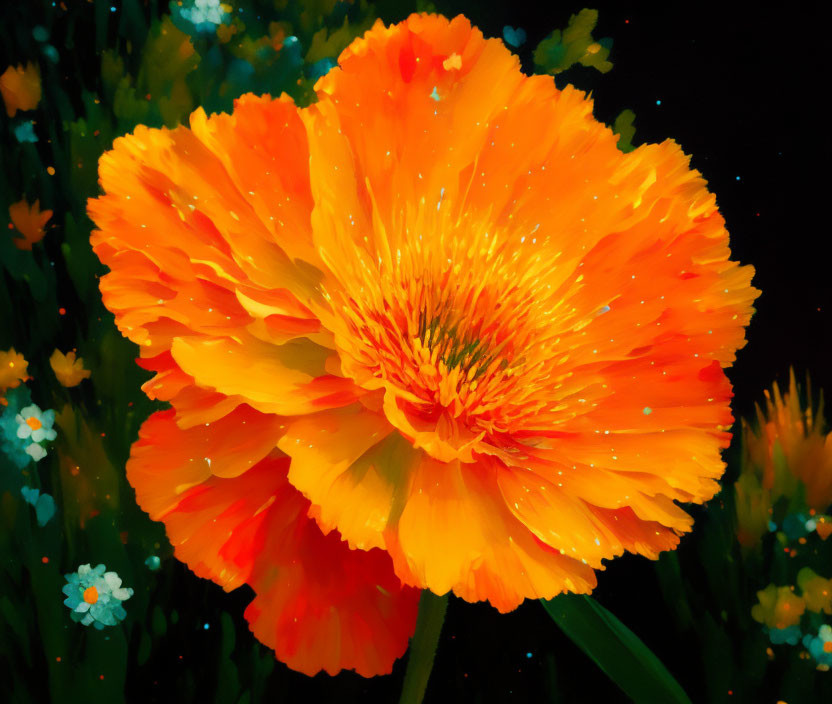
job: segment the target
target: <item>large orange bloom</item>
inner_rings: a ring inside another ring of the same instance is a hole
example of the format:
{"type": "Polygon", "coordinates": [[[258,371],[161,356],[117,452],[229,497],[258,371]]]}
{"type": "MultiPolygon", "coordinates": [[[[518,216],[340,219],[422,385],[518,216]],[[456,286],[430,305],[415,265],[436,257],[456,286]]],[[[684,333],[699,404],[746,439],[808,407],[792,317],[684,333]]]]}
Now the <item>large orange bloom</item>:
{"type": "MultiPolygon", "coordinates": [[[[631,551],[652,557],[675,546],[692,521],[674,502],[704,502],[716,492],[723,467],[719,451],[729,440],[731,387],[723,372],[741,347],[753,300],[752,270],[729,261],[728,236],[712,195],[675,142],[646,145],[624,155],[611,131],[592,117],[592,103],[576,89],[557,90],[551,77],[526,77],[500,40],[487,40],[465,19],[415,15],[393,27],[376,26],[341,55],[338,67],[317,83],[318,103],[298,111],[288,98],[242,97],[231,115],[192,114],[189,126],[170,131],[139,128],[100,160],[103,197],[90,202],[95,250],[112,272],[101,281],[103,296],[121,331],[140,346],[144,365],[158,373],[145,387],[151,396],[172,402],[174,410],[147,422],[127,469],[141,504],[166,523],[180,556],[198,572],[232,586],[248,580],[257,592],[255,632],[281,651],[284,592],[284,571],[293,562],[276,550],[248,549],[249,522],[258,520],[259,539],[278,542],[287,500],[301,519],[282,472],[310,503],[309,512],[339,551],[331,579],[348,591],[381,581],[387,552],[402,583],[511,610],[524,599],[591,590],[603,560],[631,551]],[[339,576],[352,561],[373,556],[375,572],[355,571],[353,583],[339,576]],[[213,517],[229,510],[235,518],[209,531],[213,517]],[[210,508],[191,511],[191,493],[210,508]]],[[[399,628],[387,638],[388,653],[400,654],[411,621],[388,610],[412,608],[412,592],[391,587],[386,576],[380,617],[365,626],[399,628]]],[[[291,557],[315,563],[304,579],[324,578],[311,536],[291,557]]],[[[366,594],[344,602],[335,588],[323,594],[345,609],[369,607],[366,594]]]]}

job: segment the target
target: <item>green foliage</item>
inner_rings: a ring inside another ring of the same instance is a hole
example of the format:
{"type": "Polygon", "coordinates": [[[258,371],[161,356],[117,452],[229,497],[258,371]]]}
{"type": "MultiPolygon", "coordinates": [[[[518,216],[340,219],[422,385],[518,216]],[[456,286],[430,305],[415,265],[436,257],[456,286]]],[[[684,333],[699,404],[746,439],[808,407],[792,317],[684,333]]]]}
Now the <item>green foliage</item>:
{"type": "Polygon", "coordinates": [[[631,110],[625,109],[616,117],[613,127],[613,132],[619,135],[619,140],[617,145],[620,150],[626,153],[631,151],[635,148],[632,143],[632,140],[635,135],[636,130],[634,125],[635,113],[631,110]]]}
{"type": "Polygon", "coordinates": [[[13,133],[18,123],[0,114],[0,351],[15,346],[29,362],[29,386],[36,404],[57,411],[58,438],[43,461],[20,470],[0,452],[0,699],[13,702],[56,701],[124,701],[131,676],[151,687],[155,674],[192,651],[196,631],[202,660],[177,680],[176,691],[157,692],[160,701],[190,700],[209,691],[216,702],[260,702],[276,666],[273,653],[252,639],[242,617],[207,607],[203,597],[185,605],[184,616],[168,606],[181,598],[173,588],[189,579],[213,599],[219,599],[220,589],[191,576],[173,558],[161,524],[152,522],[137,506],[123,468],[140,425],[155,407],[139,389],[148,375],[135,364],[136,348],[116,331],[112,316],[102,305],[97,280],[104,272],[89,243],[91,224],[86,215],[86,200],[98,194],[97,163],[116,137],[141,124],[172,127],[186,122],[194,107],[228,111],[241,93],[288,93],[300,101],[311,101],[314,77],[333,64],[338,53],[375,20],[369,5],[328,0],[318,3],[235,2],[235,14],[212,32],[199,31],[161,3],[126,0],[117,4],[97,1],[44,6],[38,45],[31,44],[32,27],[19,27],[12,50],[20,61],[33,60],[39,64],[44,98],[30,113],[37,142],[20,142],[13,133]],[[122,624],[99,631],[73,622],[61,600],[65,574],[88,562],[105,564],[136,592],[124,605],[128,616],[122,624]],[[12,242],[8,207],[23,198],[53,212],[43,240],[26,252],[12,242]],[[93,376],[72,389],[61,387],[48,364],[54,349],[76,349],[93,376]],[[39,503],[28,506],[22,487],[40,490],[39,503]],[[153,571],[145,563],[150,554],[161,556],[161,568],[153,571]],[[45,520],[51,497],[55,499],[56,515],[45,520]]]}
{"type": "Polygon", "coordinates": [[[577,14],[571,16],[567,28],[563,30],[555,30],[537,45],[533,56],[536,69],[541,73],[558,74],[577,64],[597,69],[601,73],[607,73],[614,66],[608,59],[612,43],[610,39],[595,40],[591,34],[598,21],[598,10],[583,9],[577,14]]]}
{"type": "Polygon", "coordinates": [[[589,596],[564,594],[542,604],[551,617],[567,636],[597,664],[601,670],[637,704],[651,704],[655,702],[690,704],[690,699],[663,664],[639,638],[610,612],[589,596]]]}

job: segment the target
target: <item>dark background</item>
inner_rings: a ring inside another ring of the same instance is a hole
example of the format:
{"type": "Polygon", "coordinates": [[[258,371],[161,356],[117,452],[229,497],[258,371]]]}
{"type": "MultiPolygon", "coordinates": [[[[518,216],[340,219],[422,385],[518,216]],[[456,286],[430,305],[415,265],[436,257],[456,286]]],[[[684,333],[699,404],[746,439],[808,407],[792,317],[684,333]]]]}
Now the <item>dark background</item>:
{"type": "MultiPolygon", "coordinates": [[[[592,90],[597,118],[610,124],[623,107],[636,112],[634,144],[675,138],[706,178],[728,225],[734,259],[757,268],[753,284],[763,291],[747,334],[748,344],[729,373],[735,389],[734,416],[748,416],[773,380],[787,383],[790,364],[800,377],[810,371],[813,386],[832,391],[830,314],[832,310],[832,274],[827,253],[830,236],[828,163],[832,152],[832,138],[818,106],[828,88],[828,43],[823,38],[830,25],[830,3],[637,3],[587,3],[600,11],[594,37],[613,37],[612,71],[604,75],[579,66],[568,77],[580,87],[592,90]]],[[[439,701],[451,696],[470,702],[547,701],[555,690],[558,702],[626,701],[625,697],[549,622],[539,604],[528,602],[510,615],[500,615],[488,607],[452,600],[426,700],[439,701]]],[[[630,555],[613,561],[600,577],[595,596],[643,639],[658,654],[695,702],[712,701],[703,677],[709,658],[730,658],[731,652],[703,654],[697,641],[669,624],[674,594],[663,594],[652,563],[630,555]]],[[[520,54],[526,70],[532,70],[531,50],[554,27],[562,27],[583,5],[566,3],[484,2],[465,0],[441,5],[450,13],[463,12],[488,35],[500,35],[504,25],[525,27],[529,39],[520,54]]],[[[684,580],[698,580],[697,531],[683,539],[679,555],[684,580]]],[[[741,700],[775,703],[779,696],[775,677],[769,688],[741,700]]],[[[741,699],[725,690],[725,702],[741,699]]]]}
{"type": "MultiPolygon", "coordinates": [[[[810,371],[814,386],[832,390],[830,315],[832,301],[826,243],[829,238],[830,132],[818,106],[827,90],[829,4],[789,5],[590,2],[601,14],[595,37],[611,37],[613,70],[605,76],[582,66],[569,72],[569,80],[594,93],[597,118],[610,124],[624,107],[636,112],[634,144],[674,137],[708,180],[731,232],[734,258],[756,267],[754,285],[762,290],[748,334],[748,345],[729,374],[735,386],[735,416],[747,416],[772,380],[785,380],[791,364],[800,376],[810,371]]],[[[451,598],[426,702],[564,702],[625,701],[623,695],[551,622],[538,602],[527,603],[509,615],[451,598]]],[[[701,643],[676,627],[670,618],[674,598],[650,561],[628,555],[611,563],[600,575],[596,598],[631,627],[666,664],[695,702],[714,701],[713,691],[705,689],[703,673],[711,661],[732,653],[702,653],[701,643]]],[[[217,647],[218,629],[172,628],[144,668],[128,675],[128,701],[174,701],[180,679],[190,671],[199,701],[215,701],[217,674],[203,669],[217,647]]],[[[263,702],[390,702],[398,699],[405,663],[399,660],[392,676],[365,680],[352,674],[307,678],[278,663],[267,681],[263,702]]],[[[527,71],[532,69],[531,52],[538,42],[584,6],[579,2],[538,3],[455,0],[435,3],[445,15],[465,14],[489,36],[501,36],[503,25],[525,28],[529,38],[519,52],[527,71]]],[[[175,564],[176,602],[183,623],[199,621],[221,611],[241,615],[252,595],[244,588],[230,595],[175,564]]],[[[695,588],[701,578],[697,553],[700,533],[685,538],[678,554],[684,580],[695,588]]],[[[38,23],[38,9],[10,0],[0,0],[0,21],[38,23]]],[[[408,2],[375,2],[379,14],[387,21],[401,20],[413,8],[408,2]]],[[[77,67],[93,76],[99,67],[92,42],[77,47],[77,67]]],[[[757,701],[767,682],[776,688],[776,666],[755,696],[735,697],[729,681],[718,701],[757,701]]],[[[0,45],[0,66],[20,60],[19,46],[0,45]]],[[[238,617],[237,643],[252,638],[238,617]]],[[[699,522],[709,509],[693,510],[699,522]]],[[[735,635],[725,628],[729,650],[735,635]]]]}

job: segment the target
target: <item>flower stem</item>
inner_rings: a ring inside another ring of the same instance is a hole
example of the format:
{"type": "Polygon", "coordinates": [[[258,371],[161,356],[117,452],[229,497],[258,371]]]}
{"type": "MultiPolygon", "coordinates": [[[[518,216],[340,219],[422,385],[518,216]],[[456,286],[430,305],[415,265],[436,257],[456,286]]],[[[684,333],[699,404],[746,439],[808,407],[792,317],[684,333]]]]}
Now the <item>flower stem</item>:
{"type": "Polygon", "coordinates": [[[429,590],[423,590],[421,595],[415,632],[411,639],[407,666],[399,704],[421,704],[431,672],[438,642],[445,616],[449,595],[437,596],[429,590]]]}

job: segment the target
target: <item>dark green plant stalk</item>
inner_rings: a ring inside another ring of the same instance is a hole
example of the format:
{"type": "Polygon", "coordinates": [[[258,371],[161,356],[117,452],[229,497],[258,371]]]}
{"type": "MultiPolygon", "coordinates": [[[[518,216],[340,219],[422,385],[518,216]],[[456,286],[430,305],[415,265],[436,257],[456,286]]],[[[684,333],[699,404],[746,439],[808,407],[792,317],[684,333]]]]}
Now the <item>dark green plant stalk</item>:
{"type": "Polygon", "coordinates": [[[421,704],[432,669],[438,642],[447,609],[448,595],[438,596],[428,590],[423,590],[420,601],[416,627],[410,642],[408,661],[399,704],[421,704]]]}

